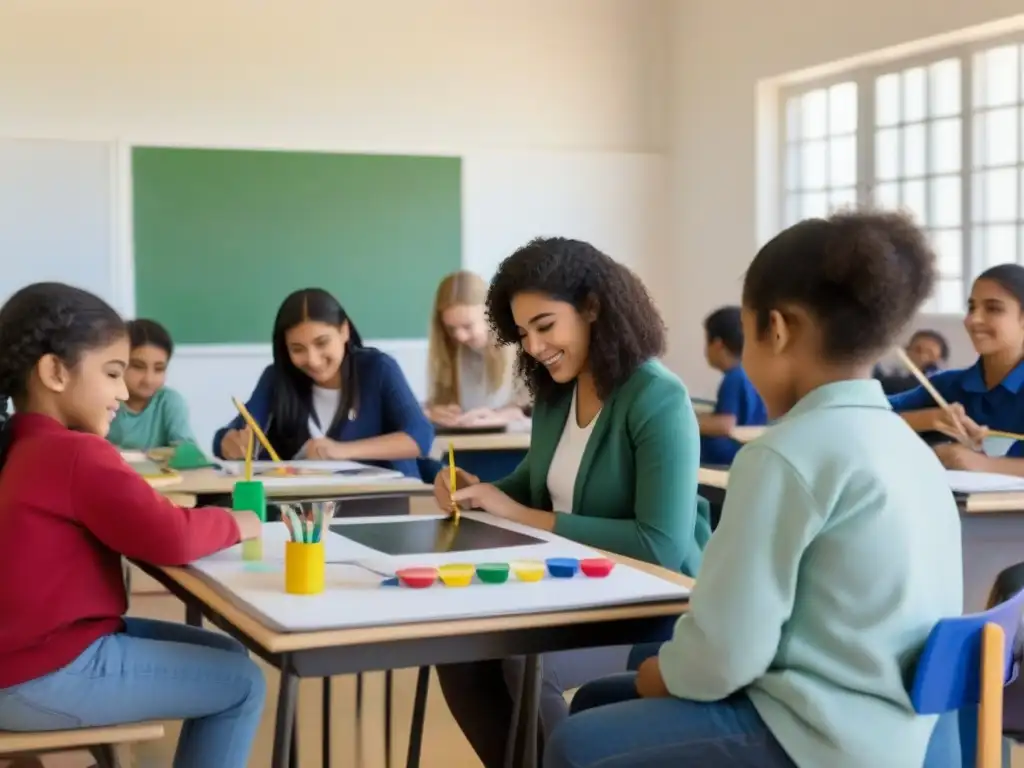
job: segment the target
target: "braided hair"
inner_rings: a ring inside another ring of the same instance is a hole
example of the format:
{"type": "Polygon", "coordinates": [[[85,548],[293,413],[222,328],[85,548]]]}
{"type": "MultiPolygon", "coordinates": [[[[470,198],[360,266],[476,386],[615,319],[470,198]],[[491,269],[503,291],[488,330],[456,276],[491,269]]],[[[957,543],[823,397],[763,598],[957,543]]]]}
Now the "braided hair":
{"type": "Polygon", "coordinates": [[[8,408],[10,399],[16,403],[26,396],[29,377],[40,359],[53,354],[69,367],[73,367],[84,352],[106,346],[125,334],[125,323],[115,310],[100,298],[88,292],[63,283],[45,282],[29,285],[16,292],[0,309],[0,470],[4,463],[10,440],[8,408]]]}

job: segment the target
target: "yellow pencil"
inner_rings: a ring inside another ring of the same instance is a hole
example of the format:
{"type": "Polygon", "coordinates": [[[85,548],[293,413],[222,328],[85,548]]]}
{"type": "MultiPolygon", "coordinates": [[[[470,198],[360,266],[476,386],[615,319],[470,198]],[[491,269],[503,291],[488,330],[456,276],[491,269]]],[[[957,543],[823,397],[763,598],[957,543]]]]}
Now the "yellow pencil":
{"type": "Polygon", "coordinates": [[[460,510],[454,498],[456,490],[456,469],[454,455],[454,449],[453,442],[449,441],[449,471],[451,502],[451,510],[453,519],[456,524],[459,522],[460,510]]]}
{"type": "Polygon", "coordinates": [[[232,397],[232,401],[239,413],[270,456],[273,461],[277,462],[281,461],[280,457],[273,448],[266,436],[247,409],[237,398],[232,397]]]}
{"type": "Polygon", "coordinates": [[[247,482],[251,482],[252,480],[254,444],[254,434],[252,430],[250,430],[245,459],[245,478],[247,482]]]}
{"type": "Polygon", "coordinates": [[[928,378],[910,359],[902,347],[897,347],[896,351],[901,362],[919,382],[923,388],[927,391],[936,403],[938,407],[948,414],[951,422],[958,427],[958,432],[965,441],[968,437],[965,430],[954,416],[950,405],[935,388],[928,378]]]}

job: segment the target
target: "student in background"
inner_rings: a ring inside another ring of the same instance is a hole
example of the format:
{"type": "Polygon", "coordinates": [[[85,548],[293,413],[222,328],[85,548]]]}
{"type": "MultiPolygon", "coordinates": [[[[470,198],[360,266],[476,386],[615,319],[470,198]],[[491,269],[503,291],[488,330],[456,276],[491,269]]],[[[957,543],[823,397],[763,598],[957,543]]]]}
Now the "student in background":
{"type": "Polygon", "coordinates": [[[552,738],[544,768],[656,764],[723,768],[741,765],[768,768],[921,766],[937,719],[914,714],[906,687],[915,659],[936,621],[962,612],[962,571],[959,515],[940,462],[891,409],[871,369],[930,292],[936,275],[935,258],[923,233],[902,215],[857,213],[804,221],[780,233],[759,252],[747,272],[743,292],[744,368],[763,397],[774,426],[761,439],[744,447],[733,462],[721,523],[709,544],[686,614],[679,619],[672,638],[633,675],[595,682],[577,692],[570,718],[552,738]]]}
{"type": "Polygon", "coordinates": [[[939,432],[952,438],[954,442],[936,446],[935,450],[947,468],[1024,475],[1024,444],[1015,441],[1005,455],[988,456],[984,451],[989,429],[1024,434],[1024,399],[1021,395],[1024,378],[1024,268],[1015,264],[1001,264],[986,270],[974,281],[964,324],[979,358],[971,368],[945,371],[930,377],[932,385],[952,407],[950,413],[941,409],[926,390],[920,386],[890,398],[891,405],[918,433],[939,432]]]}
{"type": "MultiPolygon", "coordinates": [[[[707,505],[697,494],[699,437],[693,408],[684,384],[656,360],[665,348],[665,329],[659,313],[637,275],[587,243],[561,238],[535,239],[502,262],[488,292],[487,310],[500,343],[518,347],[518,364],[535,399],[530,451],[514,473],[491,485],[460,469],[455,500],[466,509],[476,508],[522,525],[552,532],[585,545],[626,555],[695,575],[710,533],[707,505]]],[[[521,658],[439,666],[438,673],[448,706],[486,768],[501,767],[513,708],[510,689],[522,676],[521,658]]],[[[629,647],[605,647],[546,654],[542,660],[541,725],[547,735],[568,713],[563,693],[592,678],[625,669],[629,647]]],[[[450,510],[449,474],[445,469],[435,479],[435,496],[441,510],[450,510]]]]}
{"type": "Polygon", "coordinates": [[[128,367],[124,377],[129,399],[119,409],[111,425],[108,440],[121,449],[146,450],[195,441],[190,425],[186,401],[179,393],[165,386],[167,368],[173,352],[173,342],[165,328],[153,320],[139,319],[128,322],[127,328],[131,348],[128,367]]]}
{"type": "Polygon", "coordinates": [[[224,635],[178,624],[124,617],[127,607],[121,556],[161,566],[181,566],[260,534],[260,520],[252,513],[215,508],[181,509],[164,498],[122,460],[116,449],[104,439],[118,405],[129,397],[124,380],[130,350],[125,325],[115,311],[94,295],[56,282],[30,285],[9,298],[0,313],[0,414],[11,397],[16,413],[0,426],[0,644],[0,730],[42,731],[156,720],[185,720],[174,761],[175,768],[245,768],[266,695],[263,675],[240,644],[224,635]]]}
{"type": "Polygon", "coordinates": [[[459,271],[444,278],[438,287],[435,298],[429,334],[428,351],[429,398],[427,412],[433,423],[445,426],[470,426],[481,423],[507,423],[525,418],[522,406],[526,404],[522,387],[515,384],[513,358],[508,349],[497,344],[488,324],[485,309],[487,286],[484,280],[472,272],[459,271]]]}
{"type": "MultiPolygon", "coordinates": [[[[934,330],[922,329],[913,334],[905,350],[909,358],[925,375],[930,377],[940,371],[949,358],[949,347],[947,341],[943,335],[934,330]]],[[[916,388],[919,382],[910,372],[886,373],[880,365],[876,365],[873,376],[880,380],[886,394],[893,395],[916,388]]]]}
{"type": "MultiPolygon", "coordinates": [[[[355,326],[337,300],[325,290],[310,288],[294,292],[285,299],[276,316],[273,334],[273,363],[264,371],[246,405],[251,415],[259,423],[277,453],[285,459],[353,460],[393,469],[411,477],[420,477],[415,458],[428,455],[435,434],[395,360],[377,349],[364,347],[355,326]]],[[[218,457],[231,460],[244,459],[250,431],[239,415],[230,424],[215,433],[213,450],[218,457]]]]}
{"type": "Polygon", "coordinates": [[[709,365],[723,374],[717,393],[714,413],[697,415],[701,436],[701,464],[706,465],[730,465],[741,444],[728,436],[735,426],[754,426],[767,424],[767,418],[763,401],[744,371],[741,362],[744,340],[740,308],[728,305],[713,312],[704,321],[706,340],[705,356],[709,365]]]}

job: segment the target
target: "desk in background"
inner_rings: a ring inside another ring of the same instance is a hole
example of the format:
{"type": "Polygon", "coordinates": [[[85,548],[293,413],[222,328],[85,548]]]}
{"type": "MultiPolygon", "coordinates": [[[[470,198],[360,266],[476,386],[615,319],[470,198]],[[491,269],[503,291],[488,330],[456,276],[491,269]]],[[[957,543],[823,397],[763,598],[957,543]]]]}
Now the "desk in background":
{"type": "Polygon", "coordinates": [[[461,468],[479,477],[482,482],[494,482],[511,474],[524,459],[529,448],[531,434],[528,423],[510,425],[509,429],[499,432],[463,433],[436,436],[431,455],[445,465],[448,460],[448,451],[450,442],[456,454],[456,464],[461,468]]]}
{"type": "MultiPolygon", "coordinates": [[[[374,589],[375,620],[368,622],[364,611],[344,611],[344,599],[317,602],[316,630],[309,629],[313,607],[304,608],[302,602],[318,599],[297,597],[283,601],[283,573],[249,574],[261,584],[249,587],[228,559],[239,554],[231,551],[186,568],[141,567],[184,602],[282,672],[271,767],[280,768],[297,763],[292,736],[299,679],[419,666],[422,677],[430,665],[530,655],[517,740],[524,746],[535,745],[539,686],[538,654],[574,648],[631,644],[663,638],[667,629],[687,607],[692,580],[683,575],[614,555],[621,568],[630,568],[629,587],[619,582],[617,598],[609,583],[594,584],[579,604],[569,607],[564,589],[559,597],[538,583],[536,609],[513,614],[503,613],[502,601],[486,601],[483,607],[446,620],[431,620],[424,615],[411,623],[406,614],[411,601],[429,601],[447,616],[465,600],[469,590],[501,592],[502,585],[474,585],[461,590],[437,586],[427,595],[398,587],[338,586],[324,594],[334,598],[354,589],[374,589]],[[293,611],[297,619],[291,630],[281,625],[293,611]]],[[[516,557],[541,556],[541,552],[575,555],[593,551],[550,534],[503,521],[491,523],[523,531],[542,541],[539,547],[516,547],[516,557]]],[[[268,562],[283,549],[283,526],[270,524],[264,539],[268,562]]],[[[414,706],[414,734],[421,733],[426,703],[426,686],[421,682],[414,706]]],[[[493,549],[459,554],[460,561],[479,562],[496,557],[493,549]]],[[[327,546],[349,559],[354,543],[341,536],[327,546]]],[[[419,745],[415,737],[410,743],[409,765],[418,765],[419,745]]],[[[428,555],[411,558],[434,564],[447,555],[428,555]]],[[[328,565],[328,584],[338,577],[338,565],[328,565]]],[[[532,765],[528,756],[516,765],[532,765]]],[[[388,524],[402,525],[409,517],[388,524]]],[[[369,549],[381,561],[380,553],[369,549]]]]}
{"type": "MultiPolygon", "coordinates": [[[[987,493],[954,494],[961,514],[964,580],[964,612],[977,612],[985,609],[991,587],[997,575],[1007,567],[1024,561],[1024,492],[985,492],[987,493]]],[[[716,494],[723,500],[729,474],[727,470],[703,467],[699,469],[698,481],[705,498],[716,494]]]]}

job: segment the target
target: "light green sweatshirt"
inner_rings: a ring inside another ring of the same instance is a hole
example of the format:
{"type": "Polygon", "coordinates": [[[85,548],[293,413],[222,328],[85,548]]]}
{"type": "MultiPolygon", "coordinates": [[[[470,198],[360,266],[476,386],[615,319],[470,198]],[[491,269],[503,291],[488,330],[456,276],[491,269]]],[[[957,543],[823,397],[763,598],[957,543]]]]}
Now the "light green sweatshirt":
{"type": "Polygon", "coordinates": [[[732,467],[720,525],[709,542],[687,613],[677,623],[673,639],[662,647],[659,658],[663,678],[672,695],[698,701],[718,701],[740,691],[747,694],[770,730],[799,768],[920,768],[936,718],[915,716],[906,691],[917,655],[938,619],[962,613],[962,559],[959,515],[944,471],[935,455],[890,407],[877,380],[830,383],[810,393],[761,438],[741,449],[732,467]]]}
{"type": "Polygon", "coordinates": [[[196,442],[189,423],[187,403],[179,393],[166,387],[161,387],[141,412],[133,412],[124,405],[120,406],[106,439],[121,449],[144,450],[167,447],[180,442],[196,442]]]}

